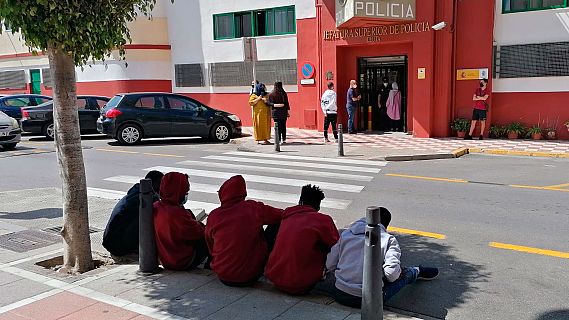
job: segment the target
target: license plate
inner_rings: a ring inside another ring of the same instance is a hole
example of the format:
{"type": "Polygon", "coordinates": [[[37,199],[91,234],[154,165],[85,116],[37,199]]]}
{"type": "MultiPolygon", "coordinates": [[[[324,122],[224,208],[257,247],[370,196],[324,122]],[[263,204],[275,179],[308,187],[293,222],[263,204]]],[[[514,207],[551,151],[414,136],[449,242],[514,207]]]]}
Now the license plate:
{"type": "Polygon", "coordinates": [[[8,136],[9,134],[9,132],[0,132],[0,137],[8,136]]]}

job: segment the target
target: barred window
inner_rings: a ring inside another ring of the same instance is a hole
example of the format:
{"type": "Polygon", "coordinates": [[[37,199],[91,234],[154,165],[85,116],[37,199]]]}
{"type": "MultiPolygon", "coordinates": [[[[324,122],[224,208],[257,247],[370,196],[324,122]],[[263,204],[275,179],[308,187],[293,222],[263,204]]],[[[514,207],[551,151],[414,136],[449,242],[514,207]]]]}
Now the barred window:
{"type": "Polygon", "coordinates": [[[8,71],[0,72],[0,89],[22,89],[26,87],[26,74],[24,70],[18,70],[14,71],[8,71]]]}
{"type": "Polygon", "coordinates": [[[176,87],[201,87],[205,86],[203,74],[203,66],[200,64],[175,64],[175,79],[176,87]]]}
{"type": "Polygon", "coordinates": [[[544,77],[569,76],[569,42],[558,42],[556,43],[547,43],[501,46],[496,52],[494,56],[496,75],[499,78],[511,78],[544,77]]]}

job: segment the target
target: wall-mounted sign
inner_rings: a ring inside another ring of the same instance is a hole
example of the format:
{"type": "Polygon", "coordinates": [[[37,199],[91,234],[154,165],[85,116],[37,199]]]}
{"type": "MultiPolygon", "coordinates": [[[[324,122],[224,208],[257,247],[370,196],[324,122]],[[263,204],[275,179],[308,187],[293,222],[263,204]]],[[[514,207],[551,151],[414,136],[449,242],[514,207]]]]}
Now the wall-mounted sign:
{"type": "Polygon", "coordinates": [[[489,68],[483,68],[479,69],[461,69],[457,70],[457,80],[473,80],[488,79],[489,72],[489,68]]]}
{"type": "Polygon", "coordinates": [[[311,85],[315,84],[315,80],[312,78],[310,79],[301,79],[301,85],[311,85]]]}
{"type": "Polygon", "coordinates": [[[389,21],[398,20],[416,20],[416,0],[336,0],[336,26],[339,27],[346,24],[350,25],[359,22],[356,20],[385,20],[389,21]]]}
{"type": "Polygon", "coordinates": [[[384,36],[406,34],[424,32],[429,32],[431,29],[429,22],[418,22],[414,23],[391,25],[367,27],[362,27],[343,29],[329,30],[325,30],[323,34],[323,41],[335,41],[344,40],[352,38],[367,38],[367,42],[375,42],[380,41],[380,37],[384,36]]]}
{"type": "Polygon", "coordinates": [[[315,66],[310,63],[304,63],[301,68],[301,73],[304,79],[310,79],[314,77],[315,71],[315,66]]]}
{"type": "Polygon", "coordinates": [[[426,79],[426,68],[418,68],[418,79],[423,80],[421,79],[426,79]]]}

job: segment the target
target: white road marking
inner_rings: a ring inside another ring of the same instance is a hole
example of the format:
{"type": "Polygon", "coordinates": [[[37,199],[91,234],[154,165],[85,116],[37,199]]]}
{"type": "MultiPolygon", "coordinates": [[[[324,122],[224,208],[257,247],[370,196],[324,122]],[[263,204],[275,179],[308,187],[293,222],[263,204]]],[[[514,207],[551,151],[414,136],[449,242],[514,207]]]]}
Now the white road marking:
{"type": "MultiPolygon", "coordinates": [[[[299,198],[299,194],[286,193],[280,192],[252,189],[247,189],[248,198],[260,200],[279,202],[294,204],[298,203],[299,198]]],[[[345,210],[351,204],[351,200],[346,200],[330,198],[326,198],[321,202],[321,207],[325,208],[345,210]]],[[[191,189],[190,194],[195,193],[202,193],[217,194],[220,186],[216,185],[195,183],[191,183],[191,189]]],[[[104,179],[108,181],[131,184],[139,181],[139,177],[129,176],[117,176],[104,179]]]]}
{"type": "Polygon", "coordinates": [[[284,168],[274,167],[266,167],[255,165],[243,165],[211,162],[207,161],[194,161],[189,160],[176,163],[180,165],[193,166],[198,166],[212,168],[230,169],[247,171],[270,172],[288,175],[323,177],[327,178],[349,180],[368,182],[374,180],[372,176],[357,175],[332,172],[301,170],[284,168]]]}
{"type": "Polygon", "coordinates": [[[214,160],[235,162],[248,163],[270,165],[280,166],[285,167],[300,167],[321,169],[328,170],[337,170],[355,172],[378,173],[382,170],[378,168],[369,168],[353,166],[345,166],[323,163],[298,162],[292,161],[283,161],[266,159],[262,159],[239,157],[217,156],[206,156],[201,159],[209,159],[214,160]]]}
{"type": "Polygon", "coordinates": [[[305,160],[317,162],[328,162],[332,163],[353,164],[368,166],[374,166],[385,167],[388,163],[384,161],[358,160],[356,159],[348,159],[326,158],[322,158],[303,156],[298,156],[279,154],[269,154],[250,152],[227,152],[223,154],[225,155],[247,156],[249,157],[274,158],[278,159],[301,160],[305,160]]]}
{"type": "MultiPolygon", "coordinates": [[[[268,176],[245,174],[241,174],[247,182],[252,182],[288,186],[292,186],[301,187],[308,184],[316,185],[325,190],[330,190],[354,193],[360,193],[365,187],[363,186],[347,184],[333,183],[319,181],[303,180],[291,179],[268,176]]],[[[195,176],[218,179],[223,179],[225,180],[241,173],[233,172],[226,172],[202,170],[161,166],[158,166],[145,169],[143,171],[150,171],[155,170],[163,172],[178,172],[188,174],[190,177],[195,176]]]]}

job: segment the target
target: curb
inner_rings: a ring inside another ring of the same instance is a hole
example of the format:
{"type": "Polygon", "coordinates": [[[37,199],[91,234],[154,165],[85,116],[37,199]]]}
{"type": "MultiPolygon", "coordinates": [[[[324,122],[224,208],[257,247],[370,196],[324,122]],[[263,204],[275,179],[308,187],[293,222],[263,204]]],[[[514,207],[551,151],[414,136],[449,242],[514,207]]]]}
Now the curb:
{"type": "Polygon", "coordinates": [[[553,153],[549,152],[517,151],[512,150],[494,149],[490,149],[470,148],[467,153],[478,153],[498,155],[522,156],[536,157],[557,158],[562,158],[569,159],[569,153],[553,153]]]}
{"type": "Polygon", "coordinates": [[[451,153],[443,153],[439,154],[429,154],[407,155],[386,156],[384,161],[393,161],[391,162],[400,161],[411,161],[430,160],[447,159],[451,159],[456,158],[455,154],[451,153]]]}

